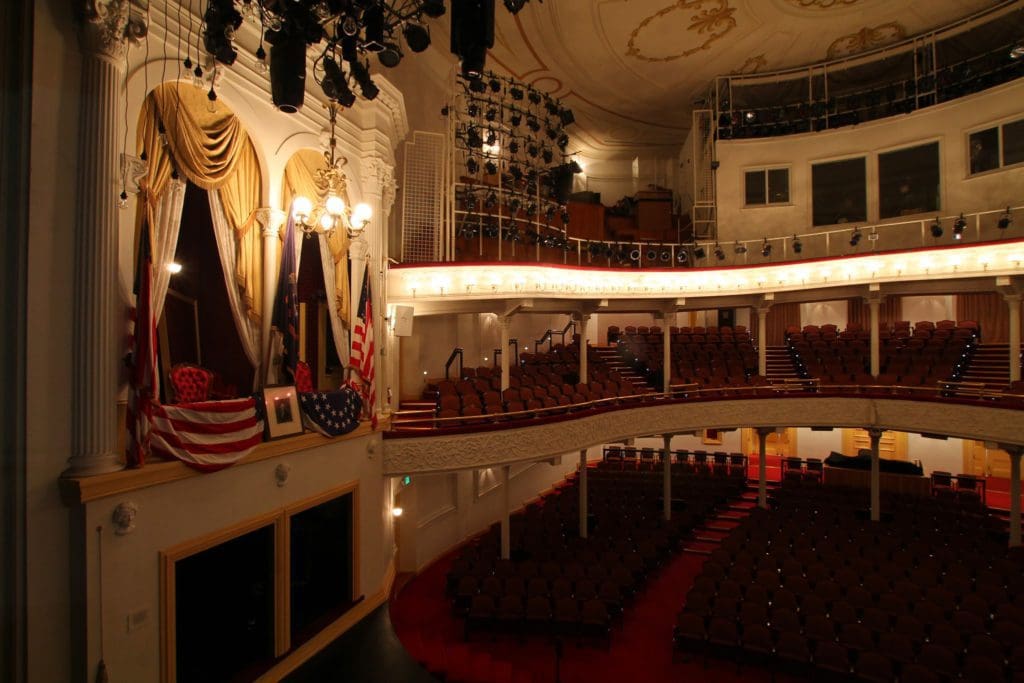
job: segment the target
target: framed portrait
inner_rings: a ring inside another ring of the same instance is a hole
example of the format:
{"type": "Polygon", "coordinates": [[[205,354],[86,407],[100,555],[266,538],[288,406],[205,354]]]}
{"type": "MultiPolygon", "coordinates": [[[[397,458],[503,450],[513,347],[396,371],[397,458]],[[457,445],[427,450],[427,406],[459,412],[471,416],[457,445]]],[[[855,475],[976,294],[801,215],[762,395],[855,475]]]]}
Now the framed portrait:
{"type": "Polygon", "coordinates": [[[263,393],[268,439],[275,439],[302,433],[303,427],[299,403],[296,389],[294,385],[274,385],[264,387],[263,393]]]}
{"type": "Polygon", "coordinates": [[[707,445],[722,445],[723,441],[723,436],[721,431],[717,429],[704,429],[702,436],[702,444],[707,445]]]}

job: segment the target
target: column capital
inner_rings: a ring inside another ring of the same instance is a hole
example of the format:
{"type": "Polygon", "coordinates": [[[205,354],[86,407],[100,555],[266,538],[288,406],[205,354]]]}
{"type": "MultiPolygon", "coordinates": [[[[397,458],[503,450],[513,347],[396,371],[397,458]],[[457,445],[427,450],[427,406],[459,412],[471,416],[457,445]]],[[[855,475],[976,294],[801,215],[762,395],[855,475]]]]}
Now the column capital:
{"type": "Polygon", "coordinates": [[[500,329],[506,332],[510,330],[512,321],[514,314],[510,314],[506,315],[498,315],[498,324],[500,329]]]}
{"type": "Polygon", "coordinates": [[[865,430],[869,436],[873,440],[880,440],[881,437],[884,431],[886,431],[881,428],[877,427],[866,427],[865,430]]]}
{"type": "Polygon", "coordinates": [[[1019,305],[1024,297],[1021,293],[1003,293],[1003,297],[1005,301],[1009,306],[1015,304],[1019,305]]]}
{"type": "Polygon", "coordinates": [[[148,0],[75,0],[75,9],[80,22],[80,42],[83,49],[88,53],[110,60],[117,60],[119,69],[124,69],[122,59],[128,41],[138,44],[148,33],[148,0]]]}
{"type": "Polygon", "coordinates": [[[361,235],[351,240],[349,247],[349,254],[350,258],[353,262],[360,261],[368,257],[369,253],[369,246],[365,239],[361,235]]]}
{"type": "Polygon", "coordinates": [[[255,217],[262,227],[262,233],[263,237],[279,237],[281,227],[287,217],[287,213],[283,210],[271,207],[260,207],[255,210],[255,217]]]}
{"type": "Polygon", "coordinates": [[[364,182],[364,190],[369,194],[380,197],[382,209],[385,216],[389,215],[394,202],[397,190],[393,164],[381,155],[375,154],[363,161],[362,166],[364,182]]]}
{"type": "Polygon", "coordinates": [[[766,436],[776,431],[777,427],[758,427],[756,431],[759,436],[766,436]]]}

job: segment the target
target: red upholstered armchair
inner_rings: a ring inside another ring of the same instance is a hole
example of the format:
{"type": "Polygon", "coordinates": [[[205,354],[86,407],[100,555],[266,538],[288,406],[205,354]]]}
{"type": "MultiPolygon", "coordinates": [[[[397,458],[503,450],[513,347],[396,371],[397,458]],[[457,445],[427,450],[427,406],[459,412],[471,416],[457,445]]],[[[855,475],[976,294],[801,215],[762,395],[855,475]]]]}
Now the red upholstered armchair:
{"type": "Polygon", "coordinates": [[[307,363],[303,361],[298,361],[295,368],[294,377],[297,392],[310,392],[315,391],[315,386],[313,380],[311,369],[307,363]]]}
{"type": "Polygon", "coordinates": [[[210,371],[195,365],[182,363],[174,366],[169,373],[170,396],[168,397],[171,403],[188,403],[208,400],[210,387],[213,377],[210,371]]]}

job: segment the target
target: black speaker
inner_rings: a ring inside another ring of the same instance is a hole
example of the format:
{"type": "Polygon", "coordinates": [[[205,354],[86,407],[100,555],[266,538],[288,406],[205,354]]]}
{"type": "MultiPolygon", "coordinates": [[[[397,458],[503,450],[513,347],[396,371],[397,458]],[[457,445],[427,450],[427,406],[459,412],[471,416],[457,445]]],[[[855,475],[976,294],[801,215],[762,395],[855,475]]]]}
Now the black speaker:
{"type": "Polygon", "coordinates": [[[271,46],[270,51],[270,68],[272,95],[273,102],[278,109],[287,113],[296,113],[303,107],[306,71],[306,43],[301,35],[292,35],[271,46]]]}
{"type": "Polygon", "coordinates": [[[494,46],[494,0],[452,0],[451,17],[451,38],[450,51],[462,60],[462,73],[465,78],[479,78],[485,68],[486,50],[494,46]]]}

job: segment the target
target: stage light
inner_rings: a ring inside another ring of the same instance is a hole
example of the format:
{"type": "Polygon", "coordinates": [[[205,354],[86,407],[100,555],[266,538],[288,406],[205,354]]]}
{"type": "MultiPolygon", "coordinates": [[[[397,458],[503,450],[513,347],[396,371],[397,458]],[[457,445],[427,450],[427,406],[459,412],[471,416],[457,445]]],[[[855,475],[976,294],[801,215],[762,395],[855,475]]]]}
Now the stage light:
{"type": "Polygon", "coordinates": [[[384,44],[383,49],[378,52],[378,59],[381,64],[389,69],[395,67],[400,63],[403,56],[398,45],[395,43],[389,42],[384,44]]]}
{"type": "Polygon", "coordinates": [[[955,240],[962,240],[964,231],[967,225],[967,223],[962,212],[959,217],[955,221],[953,227],[953,235],[955,240]]]}
{"type": "Polygon", "coordinates": [[[714,247],[714,251],[716,258],[720,261],[724,260],[726,255],[724,251],[721,247],[717,241],[714,247]]]}
{"type": "Polygon", "coordinates": [[[746,254],[747,248],[744,243],[743,245],[737,240],[734,246],[734,253],[738,255],[746,254]]]}
{"type": "Polygon", "coordinates": [[[475,103],[470,103],[467,108],[467,115],[474,118],[478,116],[479,112],[479,106],[475,103]]]}
{"type": "Polygon", "coordinates": [[[803,245],[799,237],[795,235],[793,237],[793,243],[792,247],[794,253],[798,254],[802,252],[803,245]]]}
{"type": "Polygon", "coordinates": [[[492,147],[492,148],[496,146],[497,140],[496,132],[490,129],[486,138],[486,145],[492,147]]]}
{"type": "Polygon", "coordinates": [[[681,264],[685,264],[688,260],[688,254],[684,247],[678,247],[676,258],[677,262],[681,264]]]}
{"type": "Polygon", "coordinates": [[[497,118],[497,109],[491,105],[486,112],[485,117],[487,121],[492,122],[497,118]]]}
{"type": "Polygon", "coordinates": [[[943,229],[939,218],[937,216],[931,227],[931,233],[934,238],[940,238],[943,234],[943,229]]]}
{"type": "Polygon", "coordinates": [[[701,259],[705,258],[706,254],[704,247],[700,246],[695,246],[693,253],[695,259],[701,259]]]}
{"type": "Polygon", "coordinates": [[[532,115],[527,117],[526,123],[528,128],[533,132],[539,132],[540,128],[540,122],[532,115]]]}
{"type": "Polygon", "coordinates": [[[641,251],[638,249],[634,249],[629,252],[629,259],[633,261],[639,261],[641,257],[641,251]]]}
{"type": "Polygon", "coordinates": [[[528,94],[528,99],[532,104],[536,105],[540,104],[542,98],[541,94],[536,90],[530,87],[528,94]]]}
{"type": "Polygon", "coordinates": [[[515,140],[511,140],[508,145],[509,152],[514,155],[519,152],[519,143],[515,140]]]}
{"type": "Polygon", "coordinates": [[[424,14],[432,18],[437,18],[443,16],[446,11],[444,0],[422,0],[420,7],[424,14]]]}
{"type": "Polygon", "coordinates": [[[521,124],[522,120],[522,114],[518,111],[514,111],[510,117],[510,122],[513,127],[517,127],[521,124]]]}
{"type": "Polygon", "coordinates": [[[514,15],[519,13],[518,12],[522,10],[528,0],[504,0],[504,3],[509,12],[514,15]]]}
{"type": "Polygon", "coordinates": [[[497,168],[496,164],[492,161],[488,159],[484,167],[487,175],[495,175],[497,172],[497,168]]]}
{"type": "Polygon", "coordinates": [[[1011,215],[1009,207],[1007,207],[1005,214],[999,219],[997,225],[998,229],[1003,230],[1009,228],[1013,221],[1012,215],[1011,215]]]}
{"type": "Polygon", "coordinates": [[[431,45],[431,39],[428,27],[417,23],[409,22],[404,26],[403,33],[407,45],[412,52],[417,53],[425,51],[431,45]]]}
{"type": "Polygon", "coordinates": [[[559,117],[562,123],[563,127],[567,127],[575,122],[574,114],[571,109],[564,108],[559,111],[559,117]]]}
{"type": "Polygon", "coordinates": [[[662,262],[669,262],[671,259],[671,250],[667,248],[663,248],[660,253],[659,257],[662,262]]]}
{"type": "Polygon", "coordinates": [[[350,67],[350,71],[360,88],[363,97],[368,100],[373,100],[379,95],[379,89],[373,82],[369,74],[367,67],[361,62],[357,60],[349,63],[350,67]]]}
{"type": "Polygon", "coordinates": [[[862,237],[859,227],[853,230],[850,238],[849,243],[851,247],[856,247],[859,243],[862,237]]]}
{"type": "Polygon", "coordinates": [[[489,209],[493,209],[497,204],[497,196],[495,192],[491,190],[488,194],[485,200],[485,208],[489,209]]]}
{"type": "Polygon", "coordinates": [[[772,246],[765,236],[762,246],[761,252],[763,257],[768,258],[772,251],[772,246]]]}
{"type": "Polygon", "coordinates": [[[653,261],[657,259],[658,255],[657,249],[653,247],[648,247],[645,253],[645,258],[650,261],[653,261]]]}
{"type": "Polygon", "coordinates": [[[549,148],[545,148],[542,152],[542,157],[545,163],[550,164],[553,160],[553,151],[549,148]]]}
{"type": "Polygon", "coordinates": [[[478,164],[474,158],[470,157],[466,163],[467,171],[469,174],[474,175],[478,172],[479,168],[478,164]]]}
{"type": "Polygon", "coordinates": [[[488,83],[490,88],[492,92],[497,93],[501,90],[501,82],[496,78],[491,77],[488,83]]]}

